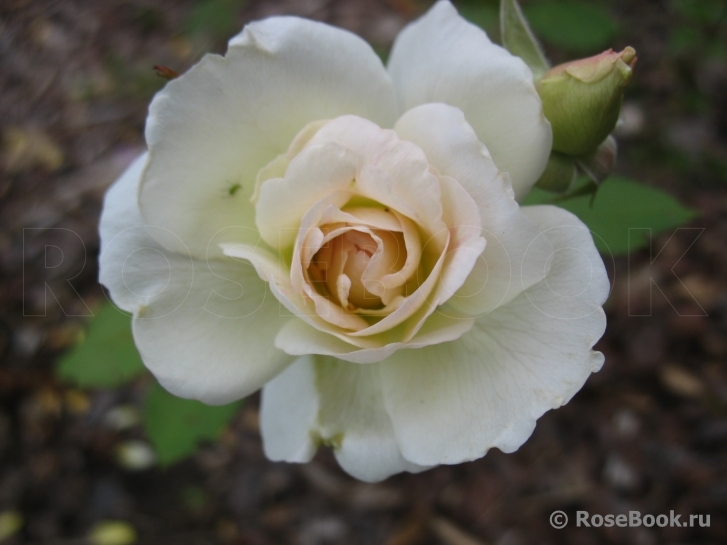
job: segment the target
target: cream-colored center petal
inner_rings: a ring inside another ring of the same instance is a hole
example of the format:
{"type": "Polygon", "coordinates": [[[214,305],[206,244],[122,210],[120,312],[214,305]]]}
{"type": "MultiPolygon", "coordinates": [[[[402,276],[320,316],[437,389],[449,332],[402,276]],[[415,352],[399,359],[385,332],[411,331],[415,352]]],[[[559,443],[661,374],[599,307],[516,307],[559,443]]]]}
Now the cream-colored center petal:
{"type": "Polygon", "coordinates": [[[477,229],[481,223],[475,203],[450,187],[452,183],[429,164],[423,150],[388,130],[382,130],[364,119],[344,116],[311,129],[312,138],[304,131],[300,149],[294,145],[287,155],[261,172],[256,217],[263,240],[279,251],[281,259],[289,266],[289,290],[296,303],[297,315],[318,329],[357,347],[383,346],[396,337],[407,343],[445,298],[456,290],[472,268],[465,257],[482,251],[477,229]]]}
{"type": "Polygon", "coordinates": [[[323,283],[330,297],[343,306],[348,308],[377,309],[383,306],[382,297],[386,291],[381,279],[401,270],[406,260],[406,251],[402,233],[380,230],[370,230],[366,228],[351,228],[331,240],[317,252],[309,269],[309,277],[323,283]]]}

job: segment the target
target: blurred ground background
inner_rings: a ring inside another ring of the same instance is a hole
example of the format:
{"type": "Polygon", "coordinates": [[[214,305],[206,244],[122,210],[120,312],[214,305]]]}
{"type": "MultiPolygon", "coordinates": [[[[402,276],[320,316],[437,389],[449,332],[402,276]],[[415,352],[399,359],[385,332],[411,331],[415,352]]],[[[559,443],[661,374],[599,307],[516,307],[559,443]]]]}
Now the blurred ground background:
{"type": "MultiPolygon", "coordinates": [[[[183,72],[206,51],[224,52],[224,43],[244,22],[276,13],[297,14],[334,23],[364,36],[384,55],[401,26],[428,7],[411,0],[205,0],[1,0],[0,5],[0,369],[0,541],[9,544],[78,544],[98,521],[122,520],[134,527],[142,544],[245,544],[521,545],[541,543],[712,544],[727,543],[727,91],[727,14],[724,2],[637,0],[593,1],[610,15],[611,25],[585,31],[587,45],[560,39],[574,29],[541,26],[548,54],[556,62],[588,54],[594,32],[604,32],[606,47],[635,46],[640,60],[625,104],[617,172],[666,190],[701,214],[684,229],[655,238],[653,265],[648,250],[607,261],[615,287],[607,306],[609,329],[597,347],[606,354],[606,365],[566,407],[542,416],[531,439],[514,455],[494,451],[476,462],[392,478],[378,485],[359,484],[340,471],[327,451],[305,466],[270,463],[263,457],[257,425],[257,398],[250,399],[220,442],[203,446],[194,457],[166,469],[118,459],[118,446],[145,437],[133,418],[148,382],[142,379],[123,389],[83,392],[55,378],[53,368],[59,356],[75,342],[89,315],[105,298],[96,282],[97,224],[103,192],[143,145],[143,126],[149,99],[164,83],[151,68],[158,63],[183,72]],[[575,510],[604,514],[630,511],[711,515],[709,528],[575,528],[575,510]],[[559,508],[572,518],[564,530],[552,529],[548,517],[559,508]],[[63,249],[63,256],[45,252],[49,244],[63,249]],[[69,231],[27,230],[51,226],[69,231]]],[[[461,3],[463,12],[487,27],[492,25],[493,3],[461,3]]]]}

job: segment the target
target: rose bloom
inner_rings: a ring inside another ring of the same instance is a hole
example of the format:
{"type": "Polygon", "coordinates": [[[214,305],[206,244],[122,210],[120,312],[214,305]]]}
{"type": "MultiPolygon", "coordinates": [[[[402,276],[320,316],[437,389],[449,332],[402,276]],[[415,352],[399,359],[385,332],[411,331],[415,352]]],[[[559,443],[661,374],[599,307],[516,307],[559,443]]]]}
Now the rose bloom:
{"type": "Polygon", "coordinates": [[[147,153],[135,161],[107,193],[101,223],[101,280],[119,307],[133,313],[133,335],[143,360],[162,385],[176,395],[221,405],[262,389],[261,425],[265,454],[272,460],[308,462],[321,444],[331,446],[341,467],[359,479],[376,482],[393,474],[477,459],[493,447],[512,453],[532,434],[538,416],[567,402],[603,363],[603,355],[591,349],[603,333],[609,281],[588,229],[576,217],[556,206],[518,206],[545,168],[553,136],[528,67],[458,15],[452,4],[442,1],[400,33],[386,68],[366,42],[349,32],[297,17],[276,17],[249,24],[230,43],[226,56],[209,55],[158,93],[151,105],[146,127],[147,153]]]}

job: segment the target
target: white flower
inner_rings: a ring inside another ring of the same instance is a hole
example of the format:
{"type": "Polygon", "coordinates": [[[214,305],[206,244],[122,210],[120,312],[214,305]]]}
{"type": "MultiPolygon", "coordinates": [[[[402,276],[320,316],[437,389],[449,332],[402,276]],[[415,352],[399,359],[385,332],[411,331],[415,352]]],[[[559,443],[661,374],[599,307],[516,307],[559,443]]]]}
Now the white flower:
{"type": "Polygon", "coordinates": [[[526,440],[541,414],[568,401],[603,363],[603,355],[590,349],[606,328],[602,306],[610,285],[587,228],[571,214],[554,206],[519,207],[518,203],[542,173],[551,151],[551,131],[527,66],[460,17],[448,2],[440,2],[398,36],[387,71],[367,43],[343,30],[295,17],[277,17],[250,24],[231,41],[226,56],[209,55],[154,97],[146,127],[149,152],[137,160],[108,192],[101,222],[101,280],[118,306],[134,314],[133,333],[144,362],[167,390],[215,405],[244,397],[263,387],[261,418],[265,452],[272,460],[308,461],[321,443],[331,445],[342,468],[360,479],[376,482],[394,473],[477,459],[494,446],[511,453],[526,440]]]}

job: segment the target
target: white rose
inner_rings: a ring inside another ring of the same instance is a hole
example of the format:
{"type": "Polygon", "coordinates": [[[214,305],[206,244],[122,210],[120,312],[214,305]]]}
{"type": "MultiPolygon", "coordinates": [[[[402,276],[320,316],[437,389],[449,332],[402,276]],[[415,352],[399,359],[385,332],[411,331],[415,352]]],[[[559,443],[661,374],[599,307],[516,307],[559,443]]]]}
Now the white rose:
{"type": "Polygon", "coordinates": [[[289,16],[252,23],[231,41],[225,58],[210,54],[154,97],[146,127],[149,152],[137,160],[108,192],[101,222],[101,280],[118,306],[133,313],[133,334],[144,361],[165,388],[177,395],[219,405],[263,389],[261,417],[265,452],[272,460],[309,461],[320,444],[332,445],[341,467],[361,480],[378,481],[394,473],[477,459],[494,446],[511,453],[525,441],[542,413],[567,402],[602,364],[602,354],[590,350],[606,328],[602,306],[610,285],[587,228],[571,214],[554,206],[518,207],[543,170],[551,149],[551,132],[526,64],[489,40],[483,31],[463,20],[448,2],[440,2],[398,36],[387,71],[367,43],[344,30],[289,16]]]}

